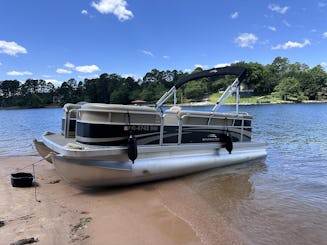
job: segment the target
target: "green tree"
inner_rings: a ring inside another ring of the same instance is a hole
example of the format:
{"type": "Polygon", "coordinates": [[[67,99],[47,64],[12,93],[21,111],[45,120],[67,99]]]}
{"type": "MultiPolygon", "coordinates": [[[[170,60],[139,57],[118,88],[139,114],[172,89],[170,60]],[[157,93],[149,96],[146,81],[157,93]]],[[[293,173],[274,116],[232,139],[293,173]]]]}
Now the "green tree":
{"type": "MultiPolygon", "coordinates": [[[[244,63],[246,62],[239,62],[234,65],[245,67],[247,69],[247,73],[245,79],[241,82],[249,89],[253,89],[255,93],[259,94],[263,94],[267,93],[268,88],[264,80],[264,70],[265,70],[264,66],[256,62],[244,63]]],[[[230,79],[229,82],[230,84],[230,79]]]]}
{"type": "Polygon", "coordinates": [[[31,93],[29,93],[20,99],[17,103],[18,106],[30,108],[39,108],[43,107],[43,102],[39,96],[35,94],[31,93]]]}
{"type": "Polygon", "coordinates": [[[123,85],[114,90],[111,95],[111,103],[118,104],[129,104],[130,101],[129,96],[129,90],[127,86],[125,85],[123,85]]]}
{"type": "Polygon", "coordinates": [[[307,71],[307,73],[304,80],[302,81],[301,86],[304,92],[304,95],[308,97],[311,100],[315,100],[319,99],[318,95],[327,85],[327,75],[322,66],[319,65],[307,71]]]}
{"type": "Polygon", "coordinates": [[[15,80],[5,80],[0,83],[0,90],[2,91],[3,95],[5,98],[16,95],[18,93],[20,85],[19,81],[15,80]]]}
{"type": "Polygon", "coordinates": [[[163,92],[164,91],[166,90],[165,86],[161,83],[153,82],[149,82],[151,83],[146,83],[141,85],[141,91],[139,95],[141,99],[152,103],[155,102],[162,96],[163,92]]]}
{"type": "Polygon", "coordinates": [[[105,73],[103,74],[101,74],[99,78],[95,79],[96,91],[97,97],[96,95],[97,101],[93,101],[95,102],[108,103],[112,102],[110,100],[110,94],[112,93],[114,85],[116,78],[114,75],[109,75],[105,73]]]}
{"type": "Polygon", "coordinates": [[[272,64],[266,66],[263,73],[263,78],[260,90],[263,94],[269,94],[273,92],[275,87],[277,86],[289,68],[289,62],[288,58],[276,57],[272,63],[272,64]]]}
{"type": "Polygon", "coordinates": [[[85,88],[82,81],[80,81],[77,86],[76,91],[76,96],[78,101],[83,101],[87,100],[85,98],[85,88]]]}
{"type": "Polygon", "coordinates": [[[38,92],[39,84],[39,80],[33,79],[27,79],[25,83],[22,86],[22,92],[23,94],[36,93],[38,92]]]}
{"type": "Polygon", "coordinates": [[[85,100],[89,102],[97,102],[98,100],[97,101],[96,84],[96,80],[94,79],[86,79],[84,80],[85,94],[85,100]]]}
{"type": "Polygon", "coordinates": [[[57,89],[57,93],[62,97],[62,102],[63,104],[68,103],[76,103],[76,97],[74,95],[74,90],[72,86],[71,86],[69,82],[63,82],[60,87],[60,88],[57,89]]]}
{"type": "Polygon", "coordinates": [[[283,78],[280,83],[276,86],[275,90],[275,94],[284,100],[302,100],[305,98],[302,91],[301,92],[300,82],[295,78],[291,77],[289,78],[283,78]]]}
{"type": "Polygon", "coordinates": [[[191,81],[185,85],[184,94],[188,100],[189,99],[196,101],[202,100],[204,96],[207,92],[207,88],[205,84],[201,81],[191,81]]]}
{"type": "Polygon", "coordinates": [[[271,68],[276,74],[279,78],[282,77],[283,74],[288,71],[289,67],[289,59],[285,57],[281,57],[279,56],[275,58],[271,65],[271,68]]]}

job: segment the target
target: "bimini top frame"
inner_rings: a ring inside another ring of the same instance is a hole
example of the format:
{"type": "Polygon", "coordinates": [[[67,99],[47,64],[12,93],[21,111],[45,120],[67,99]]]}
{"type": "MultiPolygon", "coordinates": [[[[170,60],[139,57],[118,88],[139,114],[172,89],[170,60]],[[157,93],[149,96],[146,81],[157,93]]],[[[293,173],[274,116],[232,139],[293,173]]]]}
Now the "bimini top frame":
{"type": "Polygon", "coordinates": [[[223,94],[216,103],[212,110],[214,113],[223,103],[224,105],[225,100],[235,92],[237,93],[236,106],[236,111],[238,114],[239,94],[239,86],[240,82],[245,78],[246,69],[242,67],[234,66],[229,66],[220,68],[215,68],[208,70],[206,70],[189,75],[184,78],[180,81],[168,91],[158,100],[155,106],[157,110],[174,94],[174,105],[176,105],[177,101],[176,93],[177,89],[188,82],[199,79],[204,78],[215,77],[229,75],[233,75],[237,76],[233,83],[225,90],[223,94]]]}

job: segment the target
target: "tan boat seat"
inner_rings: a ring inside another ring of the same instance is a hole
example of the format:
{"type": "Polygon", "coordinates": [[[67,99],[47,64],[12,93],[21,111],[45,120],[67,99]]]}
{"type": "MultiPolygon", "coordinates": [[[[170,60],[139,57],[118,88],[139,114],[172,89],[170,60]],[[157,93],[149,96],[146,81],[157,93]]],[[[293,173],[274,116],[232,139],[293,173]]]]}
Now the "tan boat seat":
{"type": "Polygon", "coordinates": [[[110,104],[92,103],[87,104],[83,105],[79,113],[79,120],[82,121],[98,123],[114,123],[127,124],[132,123],[141,124],[145,123],[150,124],[160,124],[161,116],[159,112],[155,109],[150,107],[133,105],[110,104]]]}
{"type": "Polygon", "coordinates": [[[177,125],[179,120],[179,112],[183,109],[179,106],[172,106],[172,107],[166,110],[164,116],[164,124],[167,125],[177,125]]]}
{"type": "MultiPolygon", "coordinates": [[[[239,115],[235,114],[225,113],[220,113],[208,111],[207,112],[203,111],[181,111],[177,114],[182,118],[183,125],[188,125],[186,124],[195,125],[222,125],[229,126],[233,125],[233,120],[237,117],[241,119],[246,115],[239,114],[239,115]]],[[[250,119],[250,117],[247,118],[250,119]]]]}

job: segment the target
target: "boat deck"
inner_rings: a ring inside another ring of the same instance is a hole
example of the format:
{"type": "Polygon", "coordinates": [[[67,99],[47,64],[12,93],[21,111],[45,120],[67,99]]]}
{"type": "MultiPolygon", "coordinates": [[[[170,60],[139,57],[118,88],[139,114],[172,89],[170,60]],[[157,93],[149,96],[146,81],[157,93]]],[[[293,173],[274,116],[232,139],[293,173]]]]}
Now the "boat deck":
{"type": "MultiPolygon", "coordinates": [[[[68,157],[88,157],[118,156],[126,155],[127,151],[127,146],[113,146],[91,145],[78,142],[75,141],[75,138],[66,138],[60,134],[47,133],[43,135],[42,140],[45,146],[49,147],[49,151],[55,152],[64,155],[68,157]]],[[[139,157],[146,157],[151,155],[151,157],[160,156],[170,156],[174,151],[174,155],[183,155],[192,152],[192,153],[203,154],[208,153],[208,151],[217,152],[221,149],[221,144],[216,142],[217,143],[208,143],[183,144],[141,145],[138,146],[138,153],[139,157]]]]}
{"type": "MultiPolygon", "coordinates": [[[[91,158],[104,159],[111,158],[119,160],[128,160],[127,151],[127,146],[111,146],[91,145],[80,143],[75,141],[75,138],[66,138],[60,134],[46,133],[48,134],[43,135],[42,140],[45,146],[49,148],[49,152],[55,152],[69,158],[91,158]]],[[[173,157],[187,155],[202,155],[227,153],[227,151],[220,143],[217,142],[213,143],[202,143],[172,144],[140,145],[137,147],[138,151],[138,158],[148,158],[173,157]]],[[[234,151],[245,151],[254,147],[265,147],[265,144],[259,143],[244,142],[242,143],[234,143],[234,151]]]]}

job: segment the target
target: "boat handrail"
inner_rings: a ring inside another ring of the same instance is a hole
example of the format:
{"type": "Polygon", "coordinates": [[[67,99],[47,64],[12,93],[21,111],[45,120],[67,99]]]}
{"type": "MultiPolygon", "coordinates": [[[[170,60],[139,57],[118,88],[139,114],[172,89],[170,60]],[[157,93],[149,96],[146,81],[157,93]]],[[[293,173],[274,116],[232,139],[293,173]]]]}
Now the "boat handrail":
{"type": "MultiPolygon", "coordinates": [[[[64,127],[64,136],[65,138],[69,138],[70,135],[69,134],[70,127],[71,115],[73,113],[75,113],[75,116],[77,116],[77,110],[78,112],[79,108],[64,108],[65,114],[66,115],[64,127]]],[[[77,117],[74,118],[77,119],[77,117]]]]}
{"type": "Polygon", "coordinates": [[[113,112],[118,113],[123,113],[138,114],[155,115],[160,115],[161,113],[157,111],[140,111],[126,110],[104,109],[88,109],[80,108],[82,109],[78,109],[78,111],[83,112],[96,112],[109,113],[113,112]]]}
{"type": "Polygon", "coordinates": [[[143,125],[156,126],[160,126],[162,121],[162,114],[155,110],[153,111],[119,110],[114,110],[108,109],[104,110],[98,109],[83,109],[78,110],[77,122],[89,123],[100,122],[103,124],[111,124],[124,125],[128,124],[141,126],[143,125]],[[96,116],[92,116],[91,112],[98,115],[96,116]]]}
{"type": "Polygon", "coordinates": [[[132,111],[144,111],[157,112],[157,110],[155,108],[147,106],[130,105],[116,104],[95,103],[87,103],[80,108],[83,109],[92,109],[92,111],[95,110],[122,110],[127,111],[125,110],[132,111]]]}
{"type": "Polygon", "coordinates": [[[207,111],[194,111],[182,110],[177,113],[180,115],[197,116],[201,116],[206,117],[210,116],[215,118],[236,117],[244,118],[248,116],[250,118],[252,117],[247,113],[226,113],[207,111]]]}
{"type": "MultiPolygon", "coordinates": [[[[248,114],[240,114],[220,113],[208,111],[209,112],[197,111],[186,111],[180,110],[182,111],[176,110],[168,111],[168,113],[164,113],[162,122],[166,122],[162,125],[161,130],[161,134],[162,134],[164,126],[173,125],[178,125],[178,135],[177,144],[181,144],[182,142],[183,126],[194,125],[201,127],[201,126],[206,127],[220,128],[224,130],[227,130],[235,128],[238,128],[242,131],[241,140],[243,140],[243,133],[244,129],[252,128],[251,126],[245,124],[245,121],[252,121],[252,117],[248,114]],[[206,123],[199,123],[195,124],[184,121],[188,118],[195,118],[206,119],[206,123]],[[222,120],[226,120],[226,124],[221,124],[221,126],[216,124],[211,124],[214,119],[222,120]],[[241,120],[240,125],[235,125],[235,120],[241,120]],[[176,118],[173,120],[169,119],[171,118],[176,118]],[[229,119],[230,123],[227,123],[229,119]]],[[[163,140],[160,140],[160,144],[162,144],[163,140]]],[[[162,135],[160,138],[161,139],[162,135]]]]}
{"type": "MultiPolygon", "coordinates": [[[[232,117],[216,117],[214,116],[209,118],[203,115],[189,115],[185,114],[180,117],[182,120],[182,122],[184,118],[201,118],[208,119],[207,123],[205,124],[196,124],[197,126],[201,126],[201,125],[205,126],[209,126],[220,127],[211,123],[212,120],[215,119],[230,120],[239,120],[244,121],[248,120],[251,121],[252,119],[253,118],[236,117],[238,118],[232,117]]],[[[228,127],[238,127],[240,126],[229,125],[226,123],[223,127],[227,126],[228,127]]],[[[242,122],[242,127],[246,128],[250,128],[252,126],[244,126],[242,122]]],[[[183,125],[188,125],[188,123],[183,123],[183,125]]],[[[194,125],[193,123],[192,125],[194,125]]]]}
{"type": "MultiPolygon", "coordinates": [[[[174,94],[174,105],[178,104],[177,103],[177,99],[176,92],[178,88],[187,83],[191,81],[203,78],[218,77],[218,76],[233,75],[237,76],[233,83],[228,87],[221,98],[217,102],[212,111],[214,111],[219,108],[230,95],[235,92],[237,93],[237,97],[239,97],[239,86],[240,82],[244,79],[246,73],[246,69],[244,67],[232,66],[225,66],[227,67],[215,68],[198,72],[191,74],[185,77],[181,80],[161,97],[156,103],[155,107],[158,111],[166,101],[174,94]]],[[[238,111],[238,103],[239,99],[237,99],[236,111],[238,111]]]]}

